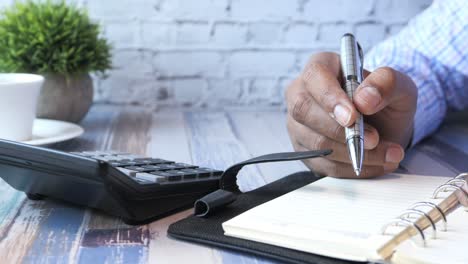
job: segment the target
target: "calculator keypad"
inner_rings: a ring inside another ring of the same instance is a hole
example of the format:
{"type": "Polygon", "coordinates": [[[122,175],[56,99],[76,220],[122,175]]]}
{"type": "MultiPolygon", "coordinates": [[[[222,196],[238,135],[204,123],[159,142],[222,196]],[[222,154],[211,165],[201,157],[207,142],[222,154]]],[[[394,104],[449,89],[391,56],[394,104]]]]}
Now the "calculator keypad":
{"type": "Polygon", "coordinates": [[[197,166],[189,164],[175,162],[157,158],[149,158],[127,153],[122,153],[111,151],[95,151],[91,152],[87,152],[71,153],[74,154],[106,162],[117,169],[130,178],[141,184],[152,184],[156,183],[161,184],[170,184],[211,179],[219,179],[223,172],[221,171],[208,168],[201,168],[197,166]]]}

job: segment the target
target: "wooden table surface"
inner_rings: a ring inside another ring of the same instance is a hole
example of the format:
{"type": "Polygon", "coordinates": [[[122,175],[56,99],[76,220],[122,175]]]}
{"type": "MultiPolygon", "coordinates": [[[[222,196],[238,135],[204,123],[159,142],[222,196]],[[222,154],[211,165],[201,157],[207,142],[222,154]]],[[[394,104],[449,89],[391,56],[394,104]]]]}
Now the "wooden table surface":
{"type": "MultiPolygon", "coordinates": [[[[272,261],[234,252],[172,240],[166,236],[168,225],[189,215],[192,210],[187,210],[143,226],[127,226],[118,219],[99,212],[51,200],[33,201],[26,199],[24,194],[16,191],[0,180],[0,263],[212,263],[273,263],[272,261]]],[[[196,111],[186,112],[179,110],[152,111],[141,107],[124,107],[95,105],[82,124],[87,132],[79,138],[48,147],[68,151],[101,150],[116,150],[222,169],[234,163],[262,154],[292,150],[285,126],[285,113],[272,111],[257,112],[236,110],[228,111],[196,111]]],[[[465,115],[449,119],[437,135],[412,150],[402,164],[402,171],[417,174],[442,175],[451,176],[463,171],[468,171],[468,126],[465,115]]],[[[304,170],[305,166],[299,162],[290,162],[246,167],[239,176],[242,190],[250,190],[291,173],[304,170]]]]}

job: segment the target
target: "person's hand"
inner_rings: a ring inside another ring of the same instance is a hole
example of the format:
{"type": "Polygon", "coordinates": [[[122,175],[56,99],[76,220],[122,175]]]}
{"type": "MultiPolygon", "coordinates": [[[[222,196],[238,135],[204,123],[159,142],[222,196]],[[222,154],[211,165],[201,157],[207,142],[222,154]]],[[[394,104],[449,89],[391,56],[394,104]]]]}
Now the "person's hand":
{"type": "Polygon", "coordinates": [[[324,158],[317,158],[304,161],[307,166],[320,174],[329,176],[357,178],[351,165],[345,140],[344,128],[353,124],[358,114],[357,110],[364,115],[365,126],[364,139],[365,154],[363,166],[360,177],[374,177],[394,171],[404,157],[404,148],[409,144],[413,131],[413,120],[416,108],[417,98],[417,90],[412,80],[404,74],[388,67],[380,68],[371,73],[364,71],[365,79],[356,91],[352,102],[341,87],[340,64],[339,56],[334,53],[319,53],[312,57],[300,76],[291,83],[286,92],[286,98],[288,109],[287,125],[290,137],[296,151],[324,149],[332,149],[334,153],[324,158]]]}

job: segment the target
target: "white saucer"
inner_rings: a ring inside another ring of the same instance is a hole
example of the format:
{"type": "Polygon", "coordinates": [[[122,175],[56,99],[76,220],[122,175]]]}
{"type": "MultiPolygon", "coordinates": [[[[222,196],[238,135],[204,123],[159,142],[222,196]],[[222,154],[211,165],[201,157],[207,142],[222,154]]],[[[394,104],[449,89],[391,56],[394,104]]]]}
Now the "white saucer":
{"type": "Polygon", "coordinates": [[[35,119],[33,127],[33,135],[31,140],[21,142],[23,143],[36,146],[49,144],[56,143],[64,141],[78,137],[84,133],[84,129],[81,127],[75,124],[62,121],[53,120],[45,119],[35,119]]]}

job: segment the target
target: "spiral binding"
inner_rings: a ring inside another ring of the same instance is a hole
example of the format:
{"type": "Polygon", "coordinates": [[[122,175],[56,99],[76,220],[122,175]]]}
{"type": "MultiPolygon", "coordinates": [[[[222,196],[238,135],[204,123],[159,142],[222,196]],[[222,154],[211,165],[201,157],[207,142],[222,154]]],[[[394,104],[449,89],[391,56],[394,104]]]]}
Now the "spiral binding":
{"type": "Polygon", "coordinates": [[[413,204],[411,208],[416,208],[426,206],[426,207],[430,207],[436,210],[440,215],[443,222],[443,227],[442,231],[444,232],[447,231],[447,219],[445,214],[441,208],[437,205],[433,203],[425,201],[423,202],[418,202],[414,204],[413,204]]]}
{"type": "MultiPolygon", "coordinates": [[[[407,227],[409,226],[416,230],[422,239],[422,245],[426,246],[427,243],[425,233],[424,235],[423,229],[414,222],[410,220],[412,215],[417,215],[417,216],[426,218],[430,223],[431,228],[432,226],[432,237],[436,239],[436,234],[437,230],[436,221],[427,213],[417,208],[425,207],[429,207],[433,209],[438,212],[443,223],[443,228],[441,231],[447,231],[447,219],[446,214],[437,204],[430,202],[424,201],[422,202],[418,202],[414,204],[408,209],[402,212],[399,217],[391,221],[382,227],[381,232],[382,235],[391,235],[386,233],[389,226],[402,226],[407,227]]],[[[439,196],[440,193],[451,191],[460,191],[468,200],[468,192],[462,187],[467,186],[468,173],[463,173],[449,180],[445,183],[437,187],[432,196],[432,199],[440,199],[439,196]]]]}
{"type": "Polygon", "coordinates": [[[402,219],[407,219],[413,214],[424,217],[430,222],[433,232],[432,231],[432,236],[435,240],[436,236],[436,234],[437,228],[433,219],[425,212],[421,210],[417,209],[415,209],[414,207],[404,211],[400,216],[399,218],[402,219]]]}

